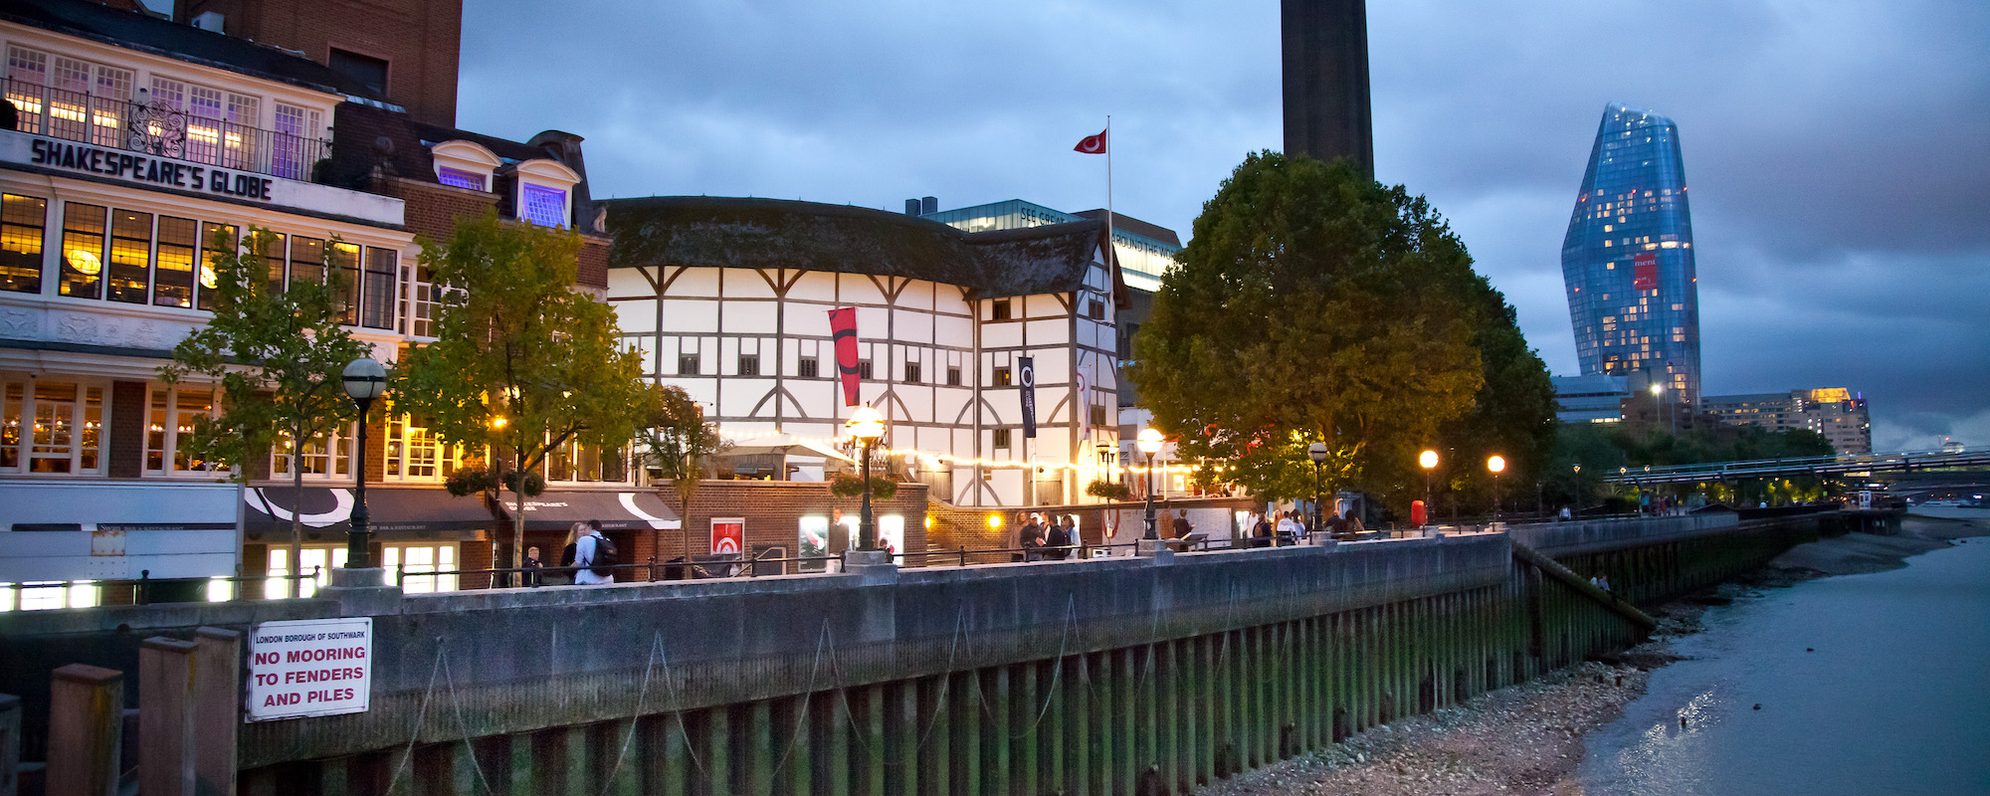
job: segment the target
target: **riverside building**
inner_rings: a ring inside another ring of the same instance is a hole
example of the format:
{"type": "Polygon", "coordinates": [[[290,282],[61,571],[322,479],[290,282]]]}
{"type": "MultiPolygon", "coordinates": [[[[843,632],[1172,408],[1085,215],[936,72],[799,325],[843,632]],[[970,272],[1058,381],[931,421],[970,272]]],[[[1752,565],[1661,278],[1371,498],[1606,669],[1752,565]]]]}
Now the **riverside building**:
{"type": "Polygon", "coordinates": [[[776,480],[819,480],[849,452],[841,426],[851,410],[840,397],[828,310],[856,307],[862,403],[876,407],[889,420],[885,448],[896,474],[927,484],[934,498],[958,507],[1019,507],[1087,502],[1087,483],[1112,474],[1101,450],[1117,447],[1117,315],[1127,291],[1110,264],[1103,221],[1084,219],[1024,228],[966,232],[931,220],[863,208],[791,201],[695,197],[605,200],[615,244],[608,291],[629,345],[642,351],[649,378],[686,389],[738,448],[776,453],[758,474],[776,480]],[[1033,388],[1035,415],[1025,419],[1024,388],[1033,388]],[[1034,360],[1034,384],[1022,372],[1024,357],[1034,360]]]}
{"type": "Polygon", "coordinates": [[[1665,385],[1666,400],[1695,406],[1702,386],[1696,270],[1687,191],[1677,127],[1669,118],[1613,103],[1604,112],[1564,241],[1562,261],[1581,374],[1642,374],[1665,385]]]}
{"type": "Polygon", "coordinates": [[[1789,391],[1785,392],[1707,396],[1703,399],[1703,411],[1730,425],[1762,427],[1773,431],[1808,430],[1824,436],[1838,454],[1867,454],[1872,452],[1870,414],[1864,397],[1841,387],[1789,391]]]}
{"type": "MultiPolygon", "coordinates": [[[[594,231],[578,137],[552,131],[521,143],[420,122],[360,80],[292,53],[189,25],[80,0],[0,1],[0,52],[10,129],[0,129],[0,582],[189,579],[287,572],[291,516],[305,518],[301,569],[342,565],[355,474],[352,428],[301,442],[305,495],[293,496],[287,450],[251,462],[247,486],[183,449],[195,417],[216,411],[219,397],[211,384],[164,384],[157,375],[175,345],[210,318],[212,240],[262,226],[281,236],[268,258],[273,277],[289,280],[338,278],[349,287],[348,328],[384,362],[428,338],[438,295],[417,262],[416,234],[446,237],[457,217],[494,208],[503,217],[583,232],[582,288],[606,290],[607,239],[594,231]]],[[[391,570],[434,571],[484,565],[491,558],[491,530],[504,520],[476,498],[452,498],[441,485],[462,456],[389,405],[373,411],[366,477],[379,559],[391,570]]],[[[621,455],[575,447],[554,458],[547,475],[555,490],[628,490],[621,455]]],[[[106,596],[85,582],[68,588],[0,588],[0,609],[88,605],[106,596]]],[[[659,503],[641,502],[642,513],[588,512],[631,529],[668,515],[659,503]]],[[[414,576],[409,590],[455,588],[454,576],[414,576]]],[[[279,596],[289,587],[273,582],[249,587],[279,596]]],[[[206,583],[217,599],[236,587],[206,583]]],[[[628,505],[612,493],[600,505],[628,505]]]]}

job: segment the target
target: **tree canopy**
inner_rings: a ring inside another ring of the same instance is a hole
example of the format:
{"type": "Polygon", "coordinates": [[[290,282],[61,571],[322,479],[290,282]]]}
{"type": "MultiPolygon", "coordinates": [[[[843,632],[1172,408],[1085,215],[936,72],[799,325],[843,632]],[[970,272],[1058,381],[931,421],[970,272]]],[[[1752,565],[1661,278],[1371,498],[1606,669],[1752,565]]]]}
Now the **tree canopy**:
{"type": "MultiPolygon", "coordinates": [[[[436,341],[411,350],[397,371],[396,409],[428,419],[439,438],[475,450],[487,449],[508,457],[512,473],[532,473],[550,452],[573,440],[608,450],[627,444],[649,412],[650,394],[640,380],[640,355],[621,348],[612,308],[575,289],[580,241],[575,233],[500,221],[489,212],[460,222],[449,241],[422,241],[421,260],[441,295],[435,318],[436,341]]],[[[512,557],[515,563],[522,547],[523,515],[517,510],[512,557]]]]}
{"type": "Polygon", "coordinates": [[[1545,385],[1545,370],[1526,348],[1500,295],[1475,274],[1465,246],[1424,199],[1362,177],[1345,164],[1264,152],[1250,155],[1206,204],[1178,266],[1165,277],[1151,317],[1136,336],[1132,376],[1159,429],[1176,438],[1182,458],[1202,462],[1205,482],[1234,482],[1269,500],[1312,495],[1314,474],[1305,448],[1315,440],[1327,444],[1327,486],[1400,491],[1412,476],[1417,449],[1434,443],[1446,424],[1486,411],[1495,423],[1520,413],[1531,429],[1539,421],[1528,412],[1480,404],[1488,380],[1533,367],[1545,385]]]}
{"type": "MultiPolygon", "coordinates": [[[[291,440],[289,465],[295,489],[301,489],[299,458],[304,442],[321,437],[353,419],[358,412],[341,387],[340,373],[351,360],[371,355],[371,346],[352,338],[345,324],[347,286],[333,281],[292,278],[286,288],[282,272],[272,273],[264,254],[280,240],[266,229],[253,228],[239,244],[227,236],[216,236],[204,266],[212,275],[212,285],[203,284],[212,301],[212,317],[173,348],[173,361],[160,369],[161,379],[172,384],[194,377],[215,382],[221,388],[217,414],[196,417],[183,447],[195,458],[232,468],[232,478],[245,482],[258,472],[255,461],[291,440]]],[[[290,563],[292,575],[298,573],[301,540],[299,521],[293,516],[290,563]]]]}
{"type": "MultiPolygon", "coordinates": [[[[650,388],[650,416],[637,433],[646,451],[647,464],[658,478],[668,479],[677,498],[682,530],[683,556],[689,562],[692,520],[690,507],[702,479],[709,474],[713,456],[726,447],[715,425],[705,420],[701,406],[679,386],[655,386],[650,388]]],[[[660,532],[655,546],[661,556],[660,532]]]]}

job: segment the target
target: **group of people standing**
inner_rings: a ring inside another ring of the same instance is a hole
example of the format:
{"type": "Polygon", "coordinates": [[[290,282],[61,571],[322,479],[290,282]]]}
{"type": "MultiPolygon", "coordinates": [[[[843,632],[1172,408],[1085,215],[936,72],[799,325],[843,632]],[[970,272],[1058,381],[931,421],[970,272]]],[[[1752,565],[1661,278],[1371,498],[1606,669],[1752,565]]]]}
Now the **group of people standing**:
{"type": "Polygon", "coordinates": [[[1067,514],[1048,522],[1041,513],[1019,513],[1016,518],[1019,525],[1019,543],[1025,561],[1052,560],[1063,560],[1069,558],[1075,549],[1082,544],[1077,527],[1075,516],[1067,514]]]}
{"type": "Polygon", "coordinates": [[[1349,536],[1365,532],[1366,528],[1358,516],[1352,514],[1345,516],[1338,512],[1322,523],[1322,529],[1309,528],[1306,512],[1294,509],[1268,513],[1255,513],[1250,523],[1253,546],[1262,547],[1297,544],[1304,541],[1310,534],[1322,530],[1336,537],[1349,536]]]}

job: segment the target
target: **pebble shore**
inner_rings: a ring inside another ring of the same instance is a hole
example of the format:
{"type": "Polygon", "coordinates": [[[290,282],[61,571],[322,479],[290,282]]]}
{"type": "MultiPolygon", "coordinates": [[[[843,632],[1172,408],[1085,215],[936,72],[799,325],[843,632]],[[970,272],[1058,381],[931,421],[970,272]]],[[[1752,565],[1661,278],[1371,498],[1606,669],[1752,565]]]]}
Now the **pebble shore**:
{"type": "Polygon", "coordinates": [[[1374,728],[1335,746],[1214,783],[1196,792],[1210,796],[1269,796],[1273,794],[1375,794],[1379,796],[1489,796],[1495,794],[1542,794],[1578,796],[1584,792],[1575,776],[1584,753],[1584,735],[1618,718],[1627,704],[1644,693],[1650,670],[1674,661],[1671,640],[1696,632],[1705,608],[1812,577],[1874,571],[1903,565],[1906,557],[1990,532],[1990,521],[1958,522],[1910,518],[1899,536],[1881,537],[1855,533],[1798,546],[1746,578],[1661,607],[1654,614],[1660,625],[1650,640],[1608,660],[1593,660],[1429,714],[1374,728]]]}

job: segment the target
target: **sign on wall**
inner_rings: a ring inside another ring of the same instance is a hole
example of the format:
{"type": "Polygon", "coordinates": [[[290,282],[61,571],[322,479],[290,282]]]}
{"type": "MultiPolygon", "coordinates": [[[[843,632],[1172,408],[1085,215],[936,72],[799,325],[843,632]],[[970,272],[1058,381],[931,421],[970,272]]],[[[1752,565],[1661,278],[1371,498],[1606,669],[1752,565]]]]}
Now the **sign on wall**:
{"type": "Polygon", "coordinates": [[[247,718],[248,722],[365,712],[369,709],[372,650],[372,617],[313,620],[273,621],[255,625],[248,644],[248,670],[247,718]]]}
{"type": "Polygon", "coordinates": [[[744,551],[743,518],[713,518],[711,522],[710,550],[713,555],[738,555],[744,551]]]}
{"type": "Polygon", "coordinates": [[[1658,290],[1658,283],[1656,253],[1650,252],[1642,252],[1634,255],[1634,291],[1658,290]]]}

